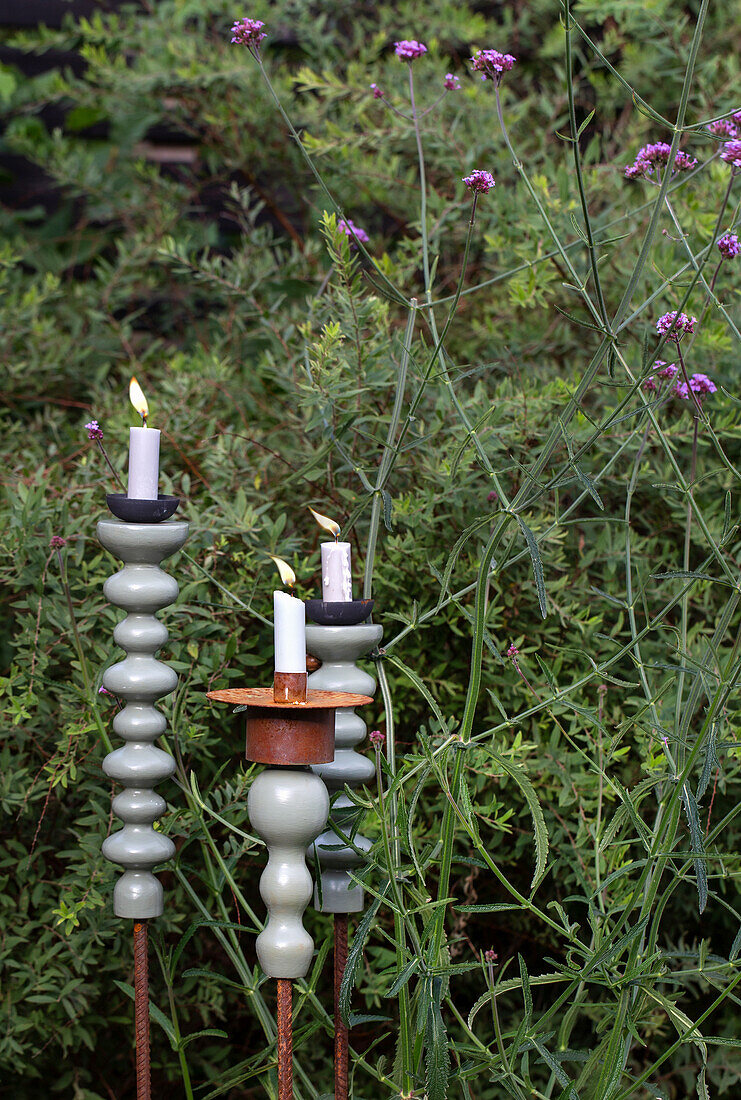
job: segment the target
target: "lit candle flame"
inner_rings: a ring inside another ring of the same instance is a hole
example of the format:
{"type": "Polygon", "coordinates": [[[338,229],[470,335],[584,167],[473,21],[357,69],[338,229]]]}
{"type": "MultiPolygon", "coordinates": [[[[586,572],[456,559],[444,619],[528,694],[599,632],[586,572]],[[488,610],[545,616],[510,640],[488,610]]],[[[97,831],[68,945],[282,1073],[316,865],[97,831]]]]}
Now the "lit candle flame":
{"type": "Polygon", "coordinates": [[[277,567],[282,583],[290,587],[294,586],[296,581],[296,577],[295,573],[288,563],[282,559],[274,555],[268,555],[277,567]]]}
{"type": "Polygon", "coordinates": [[[147,420],[149,413],[149,409],[147,400],[136,378],[132,376],[129,388],[129,395],[131,403],[142,419],[144,426],[147,426],[147,420]]]}
{"type": "Polygon", "coordinates": [[[330,518],[321,514],[314,510],[311,506],[307,506],[314,517],[317,523],[321,528],[334,536],[337,541],[341,531],[340,525],[330,518]]]}

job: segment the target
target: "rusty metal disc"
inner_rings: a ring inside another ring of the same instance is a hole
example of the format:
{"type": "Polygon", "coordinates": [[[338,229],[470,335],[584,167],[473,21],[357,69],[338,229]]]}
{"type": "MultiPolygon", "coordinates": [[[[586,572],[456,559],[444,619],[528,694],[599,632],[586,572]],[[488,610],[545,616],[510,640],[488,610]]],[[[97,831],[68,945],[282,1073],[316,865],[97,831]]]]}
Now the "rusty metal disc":
{"type": "Polygon", "coordinates": [[[266,707],[289,710],[308,708],[337,708],[362,706],[373,702],[372,697],[360,694],[331,691],[308,690],[306,701],[287,703],[274,701],[273,686],[266,688],[233,688],[207,692],[207,698],[214,701],[240,705],[266,707]]]}
{"type": "Polygon", "coordinates": [[[288,703],[275,701],[272,688],[225,689],[208,693],[207,697],[215,701],[246,706],[246,758],[254,762],[277,765],[306,765],[332,762],[334,758],[334,743],[335,709],[359,706],[372,702],[371,697],[352,693],[308,690],[306,701],[288,703]]]}

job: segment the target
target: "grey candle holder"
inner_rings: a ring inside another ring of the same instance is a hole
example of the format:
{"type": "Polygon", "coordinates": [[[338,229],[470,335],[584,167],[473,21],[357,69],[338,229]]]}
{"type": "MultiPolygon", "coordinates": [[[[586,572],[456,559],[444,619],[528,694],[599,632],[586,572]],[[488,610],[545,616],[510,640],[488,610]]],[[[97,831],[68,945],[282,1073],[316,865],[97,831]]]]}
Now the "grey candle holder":
{"type": "Polygon", "coordinates": [[[132,498],[125,494],[107,494],[106,499],[109,510],[118,518],[126,522],[139,524],[150,523],[159,523],[170,518],[178,509],[180,502],[180,498],[169,495],[159,494],[156,500],[132,498]]]}
{"type": "MultiPolygon", "coordinates": [[[[376,687],[376,679],[356,666],[355,661],[372,650],[382,640],[383,627],[372,622],[346,626],[306,625],[307,650],[322,661],[322,666],[308,677],[309,687],[313,689],[351,692],[372,697],[376,687]]],[[[361,813],[344,792],[344,786],[357,787],[372,781],[375,771],[374,762],[354,751],[366,736],[366,724],[351,706],[337,709],[335,719],[335,753],[333,762],[313,766],[313,771],[322,778],[333,800],[331,815],[346,837],[352,835],[355,848],[368,852],[372,843],[356,831],[361,813]]],[[[330,827],[317,838],[314,845],[321,870],[321,889],[315,888],[315,906],[319,911],[338,914],[361,912],[364,907],[364,894],[361,886],[352,880],[349,873],[363,864],[363,858],[330,827]]]]}
{"type": "Polygon", "coordinates": [[[316,599],[307,599],[305,603],[307,617],[315,623],[324,626],[343,626],[356,625],[367,620],[372,612],[375,600],[371,599],[359,599],[339,602],[316,599]]]}
{"type": "Polygon", "coordinates": [[[105,757],[102,770],[126,788],[113,799],[113,810],[124,826],[104,841],[102,850],[106,858],[126,869],[114,888],[114,911],[117,916],[141,921],[163,914],[163,888],[151,870],[171,858],[175,847],[170,839],[152,827],[165,810],[166,802],[152,789],[175,772],[174,758],[153,744],[168,726],[164,714],[154,706],[155,701],[171,693],[177,685],[177,673],[154,656],[168,640],[168,630],[155,614],[175,601],[179,584],[159,567],[161,562],[181,548],[189,535],[187,522],[144,523],[105,519],[99,522],[96,530],[102,546],[124,562],[124,568],[104,582],[104,594],[108,600],[128,613],[114,630],[114,642],[127,652],[124,660],[106,669],[102,685],[126,704],[114,717],[113,729],[126,743],[105,757]]]}

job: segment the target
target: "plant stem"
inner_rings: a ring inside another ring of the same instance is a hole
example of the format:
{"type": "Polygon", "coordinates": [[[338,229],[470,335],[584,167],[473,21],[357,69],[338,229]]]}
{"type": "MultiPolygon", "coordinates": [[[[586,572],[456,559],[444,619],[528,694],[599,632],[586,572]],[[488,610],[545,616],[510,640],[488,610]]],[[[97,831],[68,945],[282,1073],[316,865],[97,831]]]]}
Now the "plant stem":
{"type": "MultiPolygon", "coordinates": [[[[333,209],[339,217],[344,218],[344,213],[338,202],[333,196],[304,146],[301,138],[282,104],[266,71],[261,57],[258,52],[253,54],[257,63],[266,86],[302,157],[309,168],[321,191],[329,201],[333,209]]],[[[369,253],[362,242],[356,240],[357,246],[385,288],[388,296],[397,301],[406,303],[406,299],[376,264],[374,257],[369,253]]]]}
{"type": "Polygon", "coordinates": [[[407,322],[396,384],[395,397],[378,475],[374,489],[365,561],[363,591],[363,599],[371,598],[376,546],[383,502],[382,492],[393,468],[398,451],[394,450],[394,440],[402,411],[417,305],[416,299],[410,299],[407,322]]]}
{"type": "Polygon", "coordinates": [[[172,1027],[177,1043],[177,1051],[185,1092],[186,1100],[193,1100],[193,1090],[184,1048],[182,1044],[173,985],[172,976],[167,971],[167,967],[162,967],[165,975],[172,1027]]]}
{"type": "Polygon", "coordinates": [[[429,298],[431,290],[429,260],[429,247],[427,222],[426,172],[419,123],[415,101],[413,73],[413,64],[408,62],[410,99],[418,157],[420,185],[420,217],[423,258],[423,265],[424,285],[426,297],[429,298]]]}
{"type": "Polygon", "coordinates": [[[126,489],[120,476],[113,466],[107,453],[100,439],[97,439],[96,441],[102,455],[110,470],[122,491],[125,493],[126,489]]]}
{"type": "MultiPolygon", "coordinates": [[[[714,294],[714,284],[722,261],[722,257],[716,269],[711,284],[706,281],[702,269],[698,266],[683,230],[668,197],[666,197],[665,203],[673,223],[679,234],[682,245],[692,266],[698,273],[701,281],[706,291],[706,298],[702,313],[703,318],[711,299],[738,340],[741,341],[741,333],[723,305],[714,294]]],[[[730,190],[733,182],[733,175],[731,175],[721,209],[724,211],[730,194],[730,190]]]]}
{"type": "Polygon", "coordinates": [[[572,20],[570,12],[570,0],[565,0],[565,39],[566,69],[571,137],[574,164],[590,261],[601,320],[605,328],[609,329],[609,321],[601,284],[597,253],[583,178],[579,140],[579,132],[576,121],[574,90],[572,47],[572,20]]]}
{"type": "MultiPolygon", "coordinates": [[[[675,712],[675,730],[677,737],[678,770],[682,769],[685,753],[679,734],[682,722],[682,709],[687,649],[689,606],[689,592],[682,598],[681,613],[681,626],[679,650],[679,669],[677,681],[677,692],[675,712]]],[[[686,515],[683,560],[683,573],[688,574],[690,566],[691,532],[693,512],[691,498],[696,472],[699,419],[696,413],[693,418],[693,438],[691,464],[688,491],[689,496],[686,515]]]]}

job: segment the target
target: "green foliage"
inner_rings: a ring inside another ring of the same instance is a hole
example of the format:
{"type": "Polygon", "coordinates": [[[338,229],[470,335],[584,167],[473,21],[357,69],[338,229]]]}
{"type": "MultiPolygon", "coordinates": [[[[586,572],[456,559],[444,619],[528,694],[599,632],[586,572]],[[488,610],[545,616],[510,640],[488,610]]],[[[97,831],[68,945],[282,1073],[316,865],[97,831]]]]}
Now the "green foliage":
{"type": "MultiPolygon", "coordinates": [[[[305,504],[341,519],[385,629],[373,723],[386,729],[382,790],[352,791],[375,845],[361,876],[369,897],[342,986],[342,1011],[353,1025],[353,1095],[611,1100],[734,1095],[741,1073],[736,1024],[741,923],[734,887],[738,875],[739,559],[738,260],[717,266],[716,237],[738,227],[739,196],[703,122],[737,108],[739,16],[703,3],[506,4],[494,17],[469,4],[276,3],[251,13],[269,23],[260,65],[227,42],[232,12],[222,0],[169,1],[7,36],[23,51],[77,50],[87,63],[83,75],[53,67],[32,78],[3,65],[0,93],[9,113],[2,146],[38,166],[57,188],[50,206],[0,207],[4,482],[0,566],[4,605],[0,797],[6,820],[0,894],[3,1006],[0,1075],[16,1100],[47,1092],[80,1100],[133,1096],[130,931],[109,910],[115,873],[99,849],[111,826],[110,785],[101,770],[116,702],[98,692],[117,617],[101,590],[114,565],[94,537],[112,477],[82,424],[98,418],[114,466],[123,463],[129,375],[142,380],[163,435],[162,490],[182,495],[192,537],[172,568],[182,586],[165,657],[180,674],[164,743],[178,764],[162,826],[177,844],[152,961],[153,1072],[158,1097],[276,1095],[273,993],[254,960],[263,849],[245,815],[252,769],[240,760],[240,726],[204,699],[208,689],[263,680],[271,659],[272,552],[295,565],[301,596],[317,591],[320,541],[305,504]],[[657,358],[677,357],[655,334],[655,318],[672,308],[698,315],[697,333],[681,343],[689,370],[707,372],[720,386],[694,425],[691,404],[642,388],[657,358]],[[659,187],[623,179],[622,169],[642,143],[673,138],[701,167],[659,187]],[[492,46],[518,55],[499,92],[466,73],[471,49],[492,46]],[[390,45],[410,33],[431,47],[412,69],[420,135],[410,115],[408,73],[390,45]],[[498,186],[472,209],[460,179],[475,166],[493,171],[498,186]],[[349,216],[372,238],[357,252],[337,224],[349,216]],[[432,108],[448,70],[464,85],[432,108]],[[368,93],[374,80],[401,115],[368,93]]],[[[313,1100],[331,1092],[331,922],[309,910],[317,961],[296,995],[296,1096],[313,1100]]]]}

